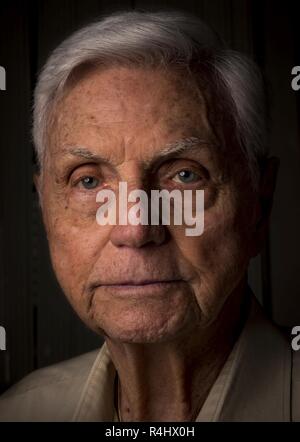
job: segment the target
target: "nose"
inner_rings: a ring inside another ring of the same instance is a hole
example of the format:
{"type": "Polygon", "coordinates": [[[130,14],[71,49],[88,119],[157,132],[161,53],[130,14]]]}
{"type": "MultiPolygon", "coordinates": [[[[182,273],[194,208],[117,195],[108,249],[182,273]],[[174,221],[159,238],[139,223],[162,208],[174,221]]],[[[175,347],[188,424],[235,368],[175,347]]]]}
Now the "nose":
{"type": "MultiPolygon", "coordinates": [[[[166,227],[160,223],[157,225],[151,225],[151,206],[149,197],[150,183],[143,180],[138,167],[134,163],[132,172],[130,176],[127,180],[119,183],[119,192],[118,197],[119,209],[123,214],[127,220],[127,223],[119,222],[111,229],[110,239],[113,244],[118,247],[124,246],[138,248],[148,245],[154,245],[159,246],[166,240],[167,234],[166,227]],[[146,214],[146,222],[140,223],[130,222],[130,216],[129,215],[130,209],[136,202],[136,196],[140,202],[142,210],[146,209],[144,215],[146,214]],[[120,209],[120,199],[121,201],[122,209],[120,209]],[[130,196],[133,191],[132,200],[130,196]],[[142,192],[145,196],[141,195],[142,192]]],[[[120,221],[121,213],[119,213],[118,220],[120,221]]]]}
{"type": "Polygon", "coordinates": [[[147,245],[154,245],[159,246],[165,241],[166,237],[166,230],[165,226],[161,225],[131,225],[119,225],[113,226],[111,233],[110,239],[113,244],[118,247],[126,246],[129,247],[140,248],[147,245]]]}

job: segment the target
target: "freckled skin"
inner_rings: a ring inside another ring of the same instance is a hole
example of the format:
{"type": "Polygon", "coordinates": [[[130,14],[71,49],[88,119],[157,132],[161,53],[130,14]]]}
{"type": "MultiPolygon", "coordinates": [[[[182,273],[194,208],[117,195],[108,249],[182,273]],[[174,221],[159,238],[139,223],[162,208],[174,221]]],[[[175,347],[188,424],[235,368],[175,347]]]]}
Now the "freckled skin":
{"type": "Polygon", "coordinates": [[[95,193],[72,188],[63,176],[70,161],[60,153],[65,146],[82,145],[108,159],[112,166],[105,171],[107,180],[113,189],[119,181],[127,181],[129,188],[142,188],[145,174],[143,163],[168,143],[186,136],[198,136],[218,145],[223,138],[217,139],[208,121],[205,100],[192,84],[186,82],[178,75],[160,71],[123,68],[112,68],[108,70],[90,72],[70,90],[58,106],[50,133],[49,148],[45,160],[42,198],[44,218],[48,236],[53,264],[59,281],[75,310],[92,329],[104,331],[108,336],[131,342],[153,342],[169,339],[196,325],[204,327],[215,319],[224,302],[244,275],[251,253],[249,229],[254,212],[244,205],[245,190],[241,191],[241,177],[233,175],[234,167],[230,179],[220,180],[226,163],[218,148],[207,149],[198,157],[211,174],[206,189],[205,231],[201,237],[186,237],[185,226],[162,226],[153,229],[143,226],[98,226],[95,217],[96,206],[95,193]],[[163,295],[145,299],[121,299],[110,291],[99,287],[92,291],[89,286],[99,279],[122,278],[127,276],[138,277],[152,275],[158,279],[170,276],[183,278],[184,282],[163,295]]]}
{"type": "Polygon", "coordinates": [[[250,257],[258,253],[265,235],[268,211],[263,212],[260,195],[266,200],[271,198],[274,188],[272,167],[260,191],[256,194],[249,185],[244,159],[234,142],[226,143],[207,91],[197,88],[193,80],[179,73],[147,68],[114,67],[89,71],[71,87],[56,107],[49,132],[49,141],[43,165],[43,173],[37,181],[53,265],[59,281],[72,306],[85,323],[98,333],[103,333],[120,380],[120,408],[123,420],[136,421],[183,421],[195,418],[232,347],[240,321],[242,299],[245,293],[246,271],[250,257]],[[127,182],[129,192],[133,189],[205,189],[204,233],[197,237],[186,237],[185,225],[155,226],[99,226],[96,221],[96,193],[103,188],[117,190],[119,181],[127,182]],[[151,161],[167,145],[187,137],[198,137],[207,143],[155,167],[151,161]],[[117,289],[106,285],[126,280],[137,281],[147,279],[176,281],[144,296],[134,292],[122,296],[117,289]],[[176,181],[177,173],[184,169],[195,170],[199,179],[189,187],[176,181]],[[103,160],[91,160],[75,157],[69,152],[70,146],[88,149],[103,160]],[[88,190],[81,184],[85,176],[96,178],[97,187],[88,190]]]}

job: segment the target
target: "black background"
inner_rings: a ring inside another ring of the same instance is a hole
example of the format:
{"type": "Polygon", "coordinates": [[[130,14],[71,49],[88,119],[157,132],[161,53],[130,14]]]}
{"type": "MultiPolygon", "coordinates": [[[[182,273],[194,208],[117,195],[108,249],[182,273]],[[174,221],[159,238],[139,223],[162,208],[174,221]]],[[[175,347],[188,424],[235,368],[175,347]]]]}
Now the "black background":
{"type": "Polygon", "coordinates": [[[7,91],[0,91],[0,316],[0,325],[7,329],[7,351],[0,352],[0,391],[32,370],[100,346],[101,339],[90,332],[77,318],[69,306],[55,280],[50,264],[45,236],[41,221],[36,193],[32,181],[34,158],[30,136],[32,93],[35,84],[37,73],[51,50],[72,31],[101,15],[114,11],[135,9],[154,10],[173,8],[190,11],[198,15],[216,29],[232,48],[251,55],[263,70],[268,81],[272,108],[272,120],[270,141],[272,153],[280,158],[281,164],[269,239],[261,255],[252,262],[249,273],[249,280],[259,300],[276,323],[283,326],[300,325],[300,231],[300,183],[299,112],[300,94],[291,89],[291,68],[300,64],[300,36],[298,32],[300,9],[296,1],[253,0],[147,1],[55,0],[44,1],[29,0],[0,1],[0,64],[6,69],[7,81],[7,91]]]}

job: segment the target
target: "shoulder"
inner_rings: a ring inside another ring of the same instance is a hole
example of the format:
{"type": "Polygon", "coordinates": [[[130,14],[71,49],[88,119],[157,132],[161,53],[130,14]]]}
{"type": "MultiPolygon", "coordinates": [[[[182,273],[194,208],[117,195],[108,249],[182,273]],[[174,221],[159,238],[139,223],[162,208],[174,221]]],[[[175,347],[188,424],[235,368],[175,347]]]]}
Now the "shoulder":
{"type": "Polygon", "coordinates": [[[94,363],[99,353],[99,349],[71,359],[34,371],[12,387],[0,397],[0,421],[62,421],[71,419],[72,415],[81,395],[82,390],[94,363]]]}
{"type": "Polygon", "coordinates": [[[4,393],[0,399],[1,400],[8,397],[14,396],[17,394],[22,394],[41,388],[48,387],[52,385],[70,382],[77,378],[85,378],[92,366],[98,354],[99,350],[95,350],[56,364],[43,368],[34,371],[28,375],[4,393]]]}

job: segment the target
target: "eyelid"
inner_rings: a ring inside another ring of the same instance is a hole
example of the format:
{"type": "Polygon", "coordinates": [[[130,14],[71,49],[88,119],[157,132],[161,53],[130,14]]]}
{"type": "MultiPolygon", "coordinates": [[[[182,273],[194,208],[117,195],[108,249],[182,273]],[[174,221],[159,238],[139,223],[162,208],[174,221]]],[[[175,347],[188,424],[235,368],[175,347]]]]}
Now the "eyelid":
{"type": "Polygon", "coordinates": [[[168,177],[173,177],[181,171],[186,170],[188,170],[201,177],[206,180],[209,179],[209,173],[207,169],[198,163],[196,165],[194,164],[183,164],[179,165],[179,164],[175,166],[173,162],[167,169],[167,170],[162,174],[168,177]]]}
{"type": "MultiPolygon", "coordinates": [[[[173,179],[182,171],[191,171],[194,175],[195,173],[196,177],[195,181],[188,183],[181,182],[182,185],[183,184],[191,184],[195,183],[200,180],[196,178],[199,178],[199,176],[201,180],[201,175],[199,173],[192,170],[190,170],[187,168],[182,168],[182,169],[178,171],[174,174],[172,175],[172,179],[173,179]]],[[[174,180],[176,183],[177,181],[174,180]]],[[[179,182],[180,184],[180,181],[177,182],[179,182]]]]}
{"type": "Polygon", "coordinates": [[[156,182],[156,184],[159,188],[164,187],[169,187],[174,188],[178,187],[182,188],[196,188],[197,186],[202,188],[207,186],[210,179],[210,174],[206,167],[205,167],[194,159],[179,157],[166,162],[160,167],[156,176],[154,175],[156,182]],[[198,178],[194,181],[187,183],[176,181],[175,182],[174,178],[181,170],[188,170],[196,174],[198,178]]]}
{"type": "MultiPolygon", "coordinates": [[[[70,164],[66,167],[64,172],[62,176],[65,182],[68,184],[73,174],[78,172],[77,171],[80,169],[86,168],[90,170],[92,169],[95,170],[96,167],[99,171],[99,164],[93,161],[78,163],[78,161],[74,164],[75,163],[70,164]]],[[[90,174],[94,174],[94,172],[93,173],[87,172],[86,175],[90,174]]]]}
{"type": "Polygon", "coordinates": [[[71,183],[71,187],[80,187],[85,190],[93,190],[97,188],[104,182],[99,177],[91,175],[92,174],[86,174],[77,178],[72,182],[71,183]],[[83,184],[82,183],[85,178],[92,178],[98,181],[97,186],[93,189],[92,188],[90,189],[84,188],[83,184]]]}
{"type": "Polygon", "coordinates": [[[103,179],[103,175],[99,170],[95,171],[95,167],[99,166],[98,165],[94,163],[83,163],[85,164],[78,165],[69,172],[67,178],[68,182],[71,181],[79,181],[84,178],[87,177],[93,177],[99,179],[103,179]],[[78,174],[78,179],[77,177],[78,174]]]}

